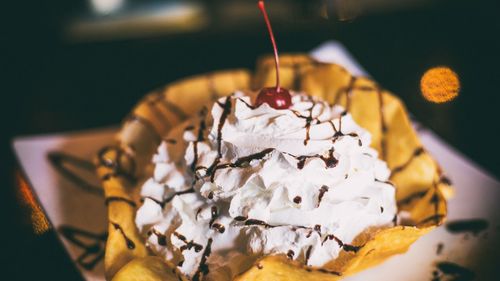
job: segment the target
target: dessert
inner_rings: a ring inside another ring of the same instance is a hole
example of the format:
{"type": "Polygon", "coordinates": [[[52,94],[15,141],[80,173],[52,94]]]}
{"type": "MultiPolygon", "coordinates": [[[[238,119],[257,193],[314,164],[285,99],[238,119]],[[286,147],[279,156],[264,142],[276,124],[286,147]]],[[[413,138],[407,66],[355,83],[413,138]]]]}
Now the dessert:
{"type": "Polygon", "coordinates": [[[159,147],[153,159],[155,166],[153,176],[143,185],[141,193],[144,203],[138,210],[136,218],[137,227],[147,238],[147,244],[154,253],[177,264],[180,271],[194,280],[206,270],[209,280],[230,280],[261,256],[281,254],[310,266],[319,267],[336,258],[341,250],[355,252],[363,245],[351,245],[355,237],[369,227],[382,227],[391,225],[396,212],[395,189],[388,180],[390,172],[384,162],[378,159],[376,150],[370,148],[370,134],[358,126],[342,106],[333,106],[304,94],[293,93],[290,109],[282,110],[274,109],[265,103],[257,107],[251,105],[256,98],[239,91],[229,96],[218,99],[209,112],[203,110],[199,115],[173,128],[159,147]],[[209,257],[203,249],[210,249],[209,257]]]}
{"type": "Polygon", "coordinates": [[[443,222],[446,216],[446,201],[444,195],[450,192],[449,183],[434,160],[426,153],[412,128],[402,103],[371,80],[361,77],[354,77],[338,65],[320,63],[304,55],[284,55],[280,69],[276,52],[275,59],[265,58],[260,61],[253,79],[246,70],[213,73],[177,82],[147,96],[124,122],[117,145],[103,148],[98,156],[98,173],[102,179],[108,206],[109,232],[105,261],[107,279],[114,280],[315,280],[336,280],[379,263],[394,254],[405,252],[414,241],[443,222]]]}

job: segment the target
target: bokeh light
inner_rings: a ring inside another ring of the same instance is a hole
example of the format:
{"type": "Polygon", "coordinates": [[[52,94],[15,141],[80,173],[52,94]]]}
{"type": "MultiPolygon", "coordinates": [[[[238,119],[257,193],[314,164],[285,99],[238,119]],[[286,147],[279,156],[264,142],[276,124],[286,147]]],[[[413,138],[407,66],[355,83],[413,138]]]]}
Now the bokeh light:
{"type": "Polygon", "coordinates": [[[30,216],[31,221],[34,233],[39,235],[45,233],[51,227],[42,209],[38,203],[29,185],[24,177],[21,172],[17,171],[15,175],[16,181],[18,188],[18,193],[21,203],[29,208],[30,216]]]}
{"type": "Polygon", "coordinates": [[[442,103],[450,101],[458,96],[458,93],[460,89],[460,82],[457,74],[448,67],[436,67],[430,69],[425,72],[421,79],[420,84],[421,90],[423,95],[425,99],[431,102],[438,103],[442,103]]]}

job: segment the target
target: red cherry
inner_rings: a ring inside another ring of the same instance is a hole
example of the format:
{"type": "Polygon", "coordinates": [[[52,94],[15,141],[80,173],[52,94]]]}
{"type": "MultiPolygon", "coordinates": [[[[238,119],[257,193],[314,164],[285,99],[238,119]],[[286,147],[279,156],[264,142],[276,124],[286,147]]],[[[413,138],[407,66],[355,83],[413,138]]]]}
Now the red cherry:
{"type": "Polygon", "coordinates": [[[263,88],[258,95],[256,99],[256,105],[257,107],[264,103],[269,104],[272,108],[277,109],[287,109],[291,106],[292,102],[291,100],[291,96],[288,90],[284,88],[269,87],[267,88],[263,88]]]}
{"type": "Polygon", "coordinates": [[[288,90],[280,87],[279,66],[279,60],[278,51],[274,36],[271,25],[265,7],[264,1],[260,0],[258,3],[258,6],[262,13],[268,30],[274,53],[276,73],[276,87],[264,88],[262,89],[257,97],[256,102],[257,107],[264,103],[269,104],[272,108],[279,109],[288,109],[291,105],[291,96],[288,90]]]}

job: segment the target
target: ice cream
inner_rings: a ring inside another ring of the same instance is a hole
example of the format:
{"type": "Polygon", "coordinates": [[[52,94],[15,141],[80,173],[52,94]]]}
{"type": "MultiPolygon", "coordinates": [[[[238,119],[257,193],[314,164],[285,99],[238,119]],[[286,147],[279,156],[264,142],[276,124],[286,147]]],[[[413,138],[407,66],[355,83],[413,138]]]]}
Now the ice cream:
{"type": "Polygon", "coordinates": [[[370,134],[354,122],[349,113],[339,106],[334,106],[301,93],[292,93],[292,106],[288,109],[276,110],[264,103],[258,107],[253,106],[254,97],[252,93],[237,92],[215,102],[210,112],[206,109],[198,115],[171,130],[159,147],[153,159],[155,166],[154,175],[144,183],[141,193],[144,203],[137,212],[136,225],[147,238],[147,244],[154,253],[178,265],[181,272],[195,280],[202,274],[213,280],[229,279],[243,271],[259,256],[282,254],[311,266],[321,266],[336,258],[341,251],[356,251],[363,245],[352,245],[354,238],[368,228],[390,226],[397,211],[394,188],[388,181],[390,172],[385,163],[378,159],[376,151],[370,147],[370,134]]]}

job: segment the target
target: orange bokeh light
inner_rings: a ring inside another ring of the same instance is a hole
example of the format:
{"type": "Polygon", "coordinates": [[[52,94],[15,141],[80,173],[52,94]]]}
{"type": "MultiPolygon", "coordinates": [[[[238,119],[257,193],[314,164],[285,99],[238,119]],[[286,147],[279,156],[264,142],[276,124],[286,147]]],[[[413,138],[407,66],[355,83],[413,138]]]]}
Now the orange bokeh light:
{"type": "Polygon", "coordinates": [[[426,100],[436,103],[442,103],[447,102],[457,97],[460,89],[460,82],[457,74],[448,67],[436,67],[430,69],[425,72],[421,79],[420,84],[421,90],[423,95],[426,100]]]}
{"type": "Polygon", "coordinates": [[[29,185],[26,180],[21,173],[22,172],[17,171],[15,175],[16,181],[18,188],[18,192],[20,199],[21,203],[25,205],[29,208],[31,221],[35,234],[43,234],[51,227],[42,209],[35,198],[29,185]]]}

